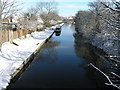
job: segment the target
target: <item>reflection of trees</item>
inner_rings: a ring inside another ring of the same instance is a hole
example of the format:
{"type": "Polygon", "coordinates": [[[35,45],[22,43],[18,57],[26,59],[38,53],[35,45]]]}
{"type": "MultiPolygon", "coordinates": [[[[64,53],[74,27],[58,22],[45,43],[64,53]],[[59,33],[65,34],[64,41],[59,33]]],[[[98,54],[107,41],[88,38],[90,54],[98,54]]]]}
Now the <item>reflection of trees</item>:
{"type": "MultiPolygon", "coordinates": [[[[87,43],[86,44],[84,38],[82,38],[79,34],[75,33],[74,35],[75,41],[74,41],[75,43],[74,48],[75,46],[75,51],[77,56],[81,58],[81,56],[84,60],[85,61],[81,64],[81,62],[79,66],[82,66],[80,65],[84,64],[87,66],[87,64],[92,63],[98,68],[105,73],[110,76],[111,71],[114,71],[115,72],[119,75],[118,73],[120,72],[117,70],[115,71],[115,68],[113,68],[110,62],[111,61],[106,58],[103,57],[105,57],[105,53],[101,50],[98,49],[87,43]]],[[[87,68],[87,73],[89,77],[90,75],[90,79],[91,77],[95,77],[93,78],[98,82],[96,83],[102,82],[103,84],[107,81],[103,82],[103,81],[107,79],[104,79],[103,75],[100,74],[100,72],[99,74],[97,70],[92,70],[93,68],[90,69],[90,68],[91,67],[87,68]]]]}
{"type": "Polygon", "coordinates": [[[75,41],[75,46],[74,44],[75,48],[75,51],[77,56],[81,58],[81,56],[84,60],[85,58],[85,64],[87,64],[92,63],[100,68],[104,71],[106,71],[110,68],[108,62],[105,60],[104,60],[100,57],[97,55],[101,55],[101,56],[106,54],[104,53],[100,50],[99,50],[91,45],[87,43],[86,44],[84,38],[82,38],[79,34],[75,33],[74,35],[75,41]]]}
{"type": "MultiPolygon", "coordinates": [[[[103,68],[106,68],[103,61],[100,59],[101,58],[96,55],[97,51],[98,52],[94,47],[89,44],[85,43],[85,42],[84,38],[80,36],[80,34],[75,33],[74,35],[75,41],[74,39],[75,45],[74,43],[75,51],[76,55],[80,58],[82,58],[85,60],[81,63],[79,63],[79,67],[81,68],[82,67],[88,67],[86,66],[90,63],[93,63],[104,70],[107,70],[103,68]]],[[[89,79],[94,80],[94,81],[98,87],[103,87],[104,85],[104,81],[103,77],[100,76],[102,75],[100,75],[94,70],[92,70],[94,69],[89,67],[87,68],[83,68],[86,69],[87,72],[86,75],[89,79]],[[103,80],[101,80],[102,78],[103,80]]]]}
{"type": "Polygon", "coordinates": [[[61,43],[57,41],[53,41],[51,38],[48,42],[43,45],[41,49],[37,58],[39,58],[39,60],[44,61],[51,62],[55,62],[53,61],[57,60],[56,57],[57,51],[56,53],[55,47],[56,47],[61,43]]]}

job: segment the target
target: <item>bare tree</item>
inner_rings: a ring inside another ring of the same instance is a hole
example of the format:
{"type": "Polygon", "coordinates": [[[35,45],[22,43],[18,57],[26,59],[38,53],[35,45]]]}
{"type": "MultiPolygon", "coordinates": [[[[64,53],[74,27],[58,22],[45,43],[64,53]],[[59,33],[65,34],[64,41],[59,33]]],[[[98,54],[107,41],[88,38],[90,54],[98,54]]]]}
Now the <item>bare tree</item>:
{"type": "MultiPolygon", "coordinates": [[[[91,8],[92,6],[91,12],[92,12],[97,16],[101,19],[100,20],[104,22],[103,27],[104,25],[104,30],[105,30],[104,32],[106,35],[109,34],[109,36],[104,36],[107,38],[105,39],[106,38],[102,38],[102,42],[104,46],[105,43],[103,43],[104,40],[106,43],[106,39],[109,43],[110,40],[112,46],[111,47],[112,49],[111,50],[113,53],[113,50],[115,50],[114,53],[114,55],[118,57],[120,54],[120,45],[119,47],[120,43],[120,2],[118,2],[115,0],[109,0],[112,2],[105,2],[102,0],[97,0],[96,4],[97,3],[99,3],[99,5],[100,5],[102,9],[99,8],[97,12],[93,9],[95,9],[99,6],[97,4],[95,5],[94,6],[95,2],[93,4],[92,2],[91,8]],[[109,38],[112,38],[108,40],[107,39],[109,38]],[[116,51],[116,55],[115,53],[116,51]],[[113,48],[114,46],[114,49],[113,48]]],[[[108,49],[107,50],[111,49],[110,48],[108,49]]]]}
{"type": "Polygon", "coordinates": [[[112,0],[110,1],[112,2],[103,2],[102,0],[98,0],[101,4],[102,5],[104,6],[105,10],[107,10],[108,14],[106,15],[102,14],[98,14],[101,18],[102,19],[107,23],[107,25],[117,32],[116,36],[117,38],[117,43],[118,45],[117,46],[118,48],[116,52],[118,52],[118,56],[117,54],[118,57],[120,54],[120,45],[119,47],[120,43],[120,1],[112,0]]]}
{"type": "Polygon", "coordinates": [[[56,21],[61,19],[57,12],[57,8],[55,7],[57,7],[57,3],[54,1],[44,1],[40,2],[37,2],[35,6],[33,7],[27,8],[29,9],[25,12],[24,12],[22,16],[23,16],[21,20],[19,22],[19,26],[22,30],[22,28],[30,30],[35,30],[37,27],[37,31],[38,29],[40,30],[45,27],[51,26],[50,21],[52,20],[56,20],[56,21]]]}
{"type": "Polygon", "coordinates": [[[28,13],[32,14],[37,15],[38,11],[38,8],[36,7],[32,7],[28,8],[28,13]]]}
{"type": "Polygon", "coordinates": [[[20,10],[16,7],[18,7],[18,4],[16,0],[0,0],[0,19],[3,19],[7,17],[12,15],[12,14],[16,13],[16,11],[20,10]]]}
{"type": "MultiPolygon", "coordinates": [[[[106,0],[108,1],[101,0],[97,0],[97,2],[93,2],[90,6],[91,6],[91,12],[95,14],[95,15],[99,17],[99,20],[103,22],[102,24],[103,26],[102,32],[96,35],[95,40],[94,38],[94,42],[97,42],[96,46],[101,48],[102,49],[107,53],[109,58],[108,57],[108,61],[110,59],[109,63],[111,63],[111,65],[112,69],[119,73],[120,67],[119,68],[120,64],[120,61],[119,63],[120,57],[120,2],[115,0],[106,0]],[[98,9],[96,8],[99,7],[98,9]]],[[[111,81],[110,84],[107,85],[111,85],[113,84],[111,81]]]]}
{"type": "Polygon", "coordinates": [[[92,39],[94,37],[97,30],[95,29],[96,23],[95,19],[95,15],[89,11],[79,11],[76,15],[75,20],[76,24],[75,22],[76,30],[81,36],[82,36],[88,39],[92,39]]]}
{"type": "MultiPolygon", "coordinates": [[[[97,0],[96,4],[97,3],[99,3],[100,6],[101,4],[102,9],[100,12],[100,8],[96,14],[95,10],[94,12],[92,8],[92,12],[97,15],[103,20],[110,26],[115,29],[119,30],[120,28],[119,26],[120,22],[119,18],[120,14],[120,2],[118,2],[115,0],[110,0],[113,2],[104,2],[101,0],[97,0]]],[[[92,4],[91,7],[97,8],[99,6],[97,4],[95,5],[92,4]]]]}
{"type": "Polygon", "coordinates": [[[101,31],[101,27],[100,26],[101,22],[101,18],[99,17],[99,13],[101,13],[104,9],[102,5],[98,2],[93,2],[89,3],[89,5],[90,6],[92,10],[90,10],[94,15],[95,17],[94,16],[95,20],[96,23],[95,24],[94,30],[95,28],[96,33],[100,33],[101,31]],[[94,14],[95,12],[97,14],[94,14]]]}
{"type": "MultiPolygon", "coordinates": [[[[16,9],[17,5],[17,2],[14,0],[0,0],[0,20],[3,19],[4,19],[9,16],[10,16],[16,12],[14,11],[18,10],[16,9]]],[[[1,36],[1,30],[0,31],[0,41],[1,39],[2,34],[1,36]]],[[[1,25],[1,20],[0,22],[0,27],[1,25]]],[[[0,43],[2,44],[1,41],[0,43]]],[[[1,29],[2,29],[1,27],[0,30],[1,29]]]]}
{"type": "Polygon", "coordinates": [[[37,9],[38,7],[39,13],[43,13],[48,14],[51,12],[56,12],[57,10],[57,2],[53,1],[47,1],[43,2],[38,2],[37,9]]]}
{"type": "MultiPolygon", "coordinates": [[[[91,7],[90,9],[93,18],[91,18],[90,13],[90,11],[88,16],[87,13],[83,12],[78,12],[78,14],[76,14],[76,26],[78,29],[77,33],[78,32],[82,32],[83,36],[89,35],[88,39],[89,43],[90,43],[98,48],[99,48],[105,51],[107,55],[107,56],[103,57],[108,59],[104,59],[108,61],[110,65],[110,69],[112,69],[119,77],[120,65],[120,1],[112,0],[96,0],[96,2],[91,2],[89,6],[91,7]],[[92,33],[94,32],[87,34],[90,31],[94,31],[98,33],[95,33],[93,38],[89,37],[91,36],[94,34],[92,33]],[[90,26],[91,28],[88,29],[86,28],[90,26]]],[[[107,85],[113,85],[112,81],[111,83],[107,85]]],[[[95,68],[93,65],[92,66],[95,68]]],[[[119,80],[118,78],[117,80],[119,80]]]]}
{"type": "Polygon", "coordinates": [[[46,27],[47,24],[49,24],[49,21],[55,18],[54,17],[53,15],[58,14],[57,13],[57,2],[53,1],[46,1],[44,2],[39,2],[36,7],[38,9],[38,13],[39,13],[41,18],[43,21],[46,27]],[[54,13],[55,14],[53,14],[53,13],[54,13]]]}

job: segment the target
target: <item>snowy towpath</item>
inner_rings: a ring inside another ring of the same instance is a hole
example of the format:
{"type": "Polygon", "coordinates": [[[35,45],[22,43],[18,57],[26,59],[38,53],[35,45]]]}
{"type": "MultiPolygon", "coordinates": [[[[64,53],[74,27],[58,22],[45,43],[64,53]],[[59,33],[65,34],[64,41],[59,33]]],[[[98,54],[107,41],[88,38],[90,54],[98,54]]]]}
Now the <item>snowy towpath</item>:
{"type": "MultiPolygon", "coordinates": [[[[7,87],[9,85],[11,78],[11,74],[13,74],[20,66],[26,59],[27,61],[27,59],[46,39],[49,38],[54,31],[53,29],[49,28],[50,29],[45,29],[45,31],[37,32],[31,33],[33,34],[29,34],[25,37],[27,38],[21,39],[18,38],[12,41],[16,44],[13,44],[9,42],[4,43],[1,48],[0,57],[0,90],[7,87]]],[[[56,28],[54,27],[56,26],[52,27],[52,28],[56,28]]],[[[62,23],[61,25],[63,25],[62,23]]]]}

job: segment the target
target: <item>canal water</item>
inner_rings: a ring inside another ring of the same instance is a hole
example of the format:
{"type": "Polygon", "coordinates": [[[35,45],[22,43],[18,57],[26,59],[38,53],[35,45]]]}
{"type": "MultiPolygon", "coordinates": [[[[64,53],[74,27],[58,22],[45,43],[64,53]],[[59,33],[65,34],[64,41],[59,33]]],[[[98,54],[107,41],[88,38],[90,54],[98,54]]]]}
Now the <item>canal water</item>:
{"type": "Polygon", "coordinates": [[[106,66],[106,62],[96,55],[99,53],[101,53],[100,50],[98,50],[94,47],[84,42],[83,38],[80,37],[75,31],[75,27],[71,25],[64,25],[61,30],[61,33],[58,34],[54,34],[52,38],[46,43],[44,44],[42,48],[37,55],[31,64],[27,69],[21,76],[19,79],[9,85],[8,89],[11,88],[100,88],[107,87],[103,84],[106,82],[108,82],[102,76],[102,75],[93,68],[87,65],[90,63],[92,63],[94,64],[105,71],[106,72],[108,72],[108,70],[106,66]]]}

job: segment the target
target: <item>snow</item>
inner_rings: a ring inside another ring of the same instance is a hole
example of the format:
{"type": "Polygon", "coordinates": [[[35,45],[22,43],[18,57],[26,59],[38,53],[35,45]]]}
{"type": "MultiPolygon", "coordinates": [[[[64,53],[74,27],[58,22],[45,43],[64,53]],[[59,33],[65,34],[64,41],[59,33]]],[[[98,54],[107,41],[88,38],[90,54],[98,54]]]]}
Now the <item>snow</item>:
{"type": "MultiPolygon", "coordinates": [[[[27,61],[28,56],[29,58],[31,54],[48,38],[49,38],[49,36],[53,33],[55,28],[57,27],[55,26],[51,27],[53,28],[48,28],[43,31],[39,32],[34,32],[30,34],[26,35],[26,38],[21,38],[23,39],[18,38],[12,41],[15,43],[15,44],[8,42],[3,43],[1,47],[0,58],[0,65],[1,63],[0,68],[0,90],[7,87],[9,85],[11,78],[11,74],[13,74],[20,66],[26,59],[27,61]]],[[[60,24],[61,26],[64,24],[60,24]]]]}
{"type": "Polygon", "coordinates": [[[118,40],[116,36],[115,37],[115,33],[111,32],[113,33],[107,32],[107,30],[102,30],[104,31],[100,31],[102,32],[98,34],[93,38],[92,43],[92,45],[96,46],[96,47],[101,49],[105,51],[103,52],[105,52],[109,55],[116,56],[117,55],[118,57],[119,53],[117,51],[119,47],[118,42],[118,40]]]}

